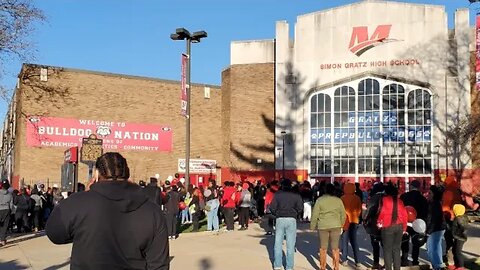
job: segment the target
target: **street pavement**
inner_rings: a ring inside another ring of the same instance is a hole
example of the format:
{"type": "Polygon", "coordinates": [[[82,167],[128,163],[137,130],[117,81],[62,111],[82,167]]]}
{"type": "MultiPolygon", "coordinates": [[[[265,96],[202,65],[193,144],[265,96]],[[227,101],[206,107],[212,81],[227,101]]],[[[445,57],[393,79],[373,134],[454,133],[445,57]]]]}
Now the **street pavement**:
{"type": "MultiPolygon", "coordinates": [[[[257,224],[252,224],[247,231],[222,232],[217,234],[206,232],[181,234],[179,238],[170,242],[171,270],[255,270],[272,269],[273,248],[274,236],[264,236],[264,230],[257,224]]],[[[53,245],[43,233],[12,237],[8,245],[0,249],[0,270],[19,269],[45,269],[49,270],[62,269],[69,269],[69,261],[71,249],[71,245],[53,245]]],[[[295,270],[302,270],[318,269],[318,237],[316,233],[307,230],[308,224],[299,224],[295,257],[295,270]]],[[[469,232],[470,236],[465,246],[465,254],[470,261],[470,269],[480,269],[480,266],[472,263],[480,257],[480,225],[472,225],[469,232]]],[[[358,234],[361,250],[360,259],[363,263],[362,268],[366,269],[372,262],[369,249],[370,249],[369,239],[362,227],[358,234]]],[[[421,255],[422,263],[427,264],[426,257],[426,250],[422,248],[421,255]]],[[[353,269],[352,265],[340,269],[353,269]]],[[[331,265],[331,257],[327,261],[331,265]]]]}

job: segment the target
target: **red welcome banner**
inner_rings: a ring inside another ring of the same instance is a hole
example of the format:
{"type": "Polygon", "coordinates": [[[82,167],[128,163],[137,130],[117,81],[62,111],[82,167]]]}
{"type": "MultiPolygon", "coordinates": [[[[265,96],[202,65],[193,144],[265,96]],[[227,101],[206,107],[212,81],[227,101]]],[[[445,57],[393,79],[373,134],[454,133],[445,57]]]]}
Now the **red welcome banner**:
{"type": "Polygon", "coordinates": [[[477,15],[476,18],[476,62],[476,90],[479,91],[480,91],[480,15],[477,15]]]}
{"type": "Polygon", "coordinates": [[[27,145],[37,147],[69,147],[81,146],[83,138],[87,137],[91,134],[96,134],[98,138],[103,140],[103,148],[107,151],[149,151],[168,152],[172,151],[172,132],[171,128],[167,126],[142,124],[123,122],[96,120],[86,120],[50,117],[30,116],[27,120],[27,145]]]}

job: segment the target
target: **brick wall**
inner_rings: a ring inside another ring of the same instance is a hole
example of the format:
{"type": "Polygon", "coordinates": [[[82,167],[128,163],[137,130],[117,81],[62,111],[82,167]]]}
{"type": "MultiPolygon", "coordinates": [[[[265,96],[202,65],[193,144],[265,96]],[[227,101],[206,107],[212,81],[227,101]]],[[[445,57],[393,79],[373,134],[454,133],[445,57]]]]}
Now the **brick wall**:
{"type": "MultiPolygon", "coordinates": [[[[129,151],[122,152],[129,162],[132,179],[145,179],[159,172],[162,179],[177,172],[177,160],[185,157],[185,120],[180,114],[180,83],[176,81],[159,80],[146,78],[59,68],[48,68],[48,82],[39,82],[39,68],[35,66],[25,65],[20,76],[20,86],[18,90],[18,116],[16,133],[14,175],[28,183],[37,180],[56,182],[60,181],[60,169],[63,159],[64,148],[43,148],[26,146],[26,115],[40,115],[67,118],[118,121],[148,124],[167,124],[173,128],[173,152],[163,152],[129,151]]],[[[204,85],[192,85],[191,128],[191,158],[213,159],[220,161],[222,157],[221,106],[222,98],[219,86],[211,86],[211,99],[204,99],[204,85]]],[[[80,164],[79,181],[85,183],[88,171],[86,165],[80,164]]]]}
{"type": "Polygon", "coordinates": [[[234,65],[222,73],[222,87],[224,103],[230,102],[230,106],[224,106],[225,110],[222,116],[222,127],[224,131],[224,147],[231,150],[224,152],[224,161],[232,171],[251,170],[272,170],[274,167],[274,132],[273,128],[274,118],[274,63],[258,64],[234,65]],[[261,163],[257,163],[257,159],[261,159],[261,163]]]}

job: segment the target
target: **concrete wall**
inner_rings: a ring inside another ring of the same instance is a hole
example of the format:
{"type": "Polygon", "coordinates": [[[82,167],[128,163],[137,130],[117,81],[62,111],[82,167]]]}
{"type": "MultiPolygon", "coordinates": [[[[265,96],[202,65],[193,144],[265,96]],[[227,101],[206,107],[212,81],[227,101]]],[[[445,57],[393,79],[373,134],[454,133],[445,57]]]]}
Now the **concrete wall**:
{"type": "MultiPolygon", "coordinates": [[[[364,74],[372,73],[399,78],[411,82],[417,81],[419,85],[428,85],[434,96],[434,144],[442,144],[441,156],[445,157],[444,132],[452,126],[451,121],[457,117],[462,118],[470,112],[469,56],[468,52],[471,36],[469,31],[468,10],[458,10],[455,15],[455,32],[449,37],[447,15],[443,6],[439,6],[379,1],[362,1],[349,5],[299,16],[295,25],[294,42],[289,38],[287,22],[278,22],[276,36],[277,82],[276,95],[277,127],[276,134],[279,139],[281,130],[288,130],[296,145],[287,149],[287,168],[307,168],[309,155],[308,112],[308,99],[312,89],[326,89],[335,82],[346,81],[364,74]],[[448,71],[447,66],[453,71],[454,78],[450,78],[452,72],[448,71]],[[362,53],[357,45],[367,50],[362,53]]],[[[463,156],[463,163],[469,164],[468,156],[463,156]]],[[[281,147],[281,141],[277,140],[276,147],[281,147]]],[[[445,168],[445,158],[440,165],[445,168]]]]}
{"type": "Polygon", "coordinates": [[[231,65],[244,64],[274,63],[274,40],[263,40],[261,41],[237,41],[231,43],[231,59],[230,61],[231,65]]]}

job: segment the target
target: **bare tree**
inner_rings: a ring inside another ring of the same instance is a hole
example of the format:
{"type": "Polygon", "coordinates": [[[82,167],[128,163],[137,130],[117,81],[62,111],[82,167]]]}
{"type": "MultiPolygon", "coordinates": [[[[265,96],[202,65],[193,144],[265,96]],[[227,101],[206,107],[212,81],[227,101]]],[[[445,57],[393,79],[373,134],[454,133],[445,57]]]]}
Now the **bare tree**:
{"type": "MultiPolygon", "coordinates": [[[[0,0],[0,68],[0,78],[4,76],[5,72],[3,69],[8,61],[14,60],[27,61],[32,59],[33,53],[33,47],[30,39],[30,35],[34,30],[35,22],[42,22],[46,20],[44,13],[39,9],[34,6],[31,0],[0,0]]],[[[9,91],[4,86],[0,85],[0,93],[4,98],[9,96],[9,91]]]]}

